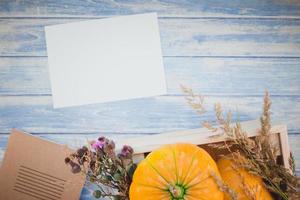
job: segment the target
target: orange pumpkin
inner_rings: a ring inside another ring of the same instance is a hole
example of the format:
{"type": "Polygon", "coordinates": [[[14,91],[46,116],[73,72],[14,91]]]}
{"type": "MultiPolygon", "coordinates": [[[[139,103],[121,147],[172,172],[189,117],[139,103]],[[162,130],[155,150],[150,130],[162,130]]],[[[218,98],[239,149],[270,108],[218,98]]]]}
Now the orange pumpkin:
{"type": "MultiPolygon", "coordinates": [[[[251,174],[244,169],[239,166],[235,163],[234,163],[233,159],[227,158],[223,158],[218,161],[218,167],[222,177],[224,183],[228,185],[236,194],[238,200],[248,200],[253,199],[253,198],[257,200],[272,200],[272,198],[270,194],[264,186],[263,182],[261,178],[252,174],[251,174]],[[251,193],[252,195],[250,196],[254,196],[251,199],[249,196],[251,193]]],[[[226,193],[225,196],[224,200],[231,200],[231,199],[226,193]]]]}
{"type": "Polygon", "coordinates": [[[173,144],[171,145],[166,145],[150,153],[138,166],[134,174],[132,183],[130,189],[130,200],[209,200],[223,200],[223,195],[211,174],[213,174],[220,177],[219,171],[215,162],[206,151],[195,145],[189,144],[173,144]]]}

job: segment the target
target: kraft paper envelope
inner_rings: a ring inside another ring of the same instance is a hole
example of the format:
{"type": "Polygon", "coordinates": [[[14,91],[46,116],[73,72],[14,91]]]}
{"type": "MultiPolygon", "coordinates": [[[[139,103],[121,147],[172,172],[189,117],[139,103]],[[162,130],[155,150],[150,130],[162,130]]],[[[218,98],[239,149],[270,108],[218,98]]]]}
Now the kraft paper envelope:
{"type": "Polygon", "coordinates": [[[74,174],[70,171],[70,167],[64,163],[64,158],[72,152],[68,147],[54,143],[38,138],[26,133],[13,129],[10,135],[8,145],[0,171],[0,199],[3,200],[78,200],[85,181],[85,177],[82,173],[74,174]]]}

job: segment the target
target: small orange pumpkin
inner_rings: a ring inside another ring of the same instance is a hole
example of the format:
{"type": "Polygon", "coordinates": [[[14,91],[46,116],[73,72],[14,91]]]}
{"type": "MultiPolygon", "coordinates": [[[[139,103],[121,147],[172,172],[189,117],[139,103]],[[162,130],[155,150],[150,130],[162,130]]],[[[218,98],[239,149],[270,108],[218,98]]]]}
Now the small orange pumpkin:
{"type": "Polygon", "coordinates": [[[212,173],[217,176],[220,176],[217,166],[215,162],[206,151],[193,144],[185,144],[181,143],[177,144],[166,145],[150,153],[138,166],[134,174],[132,183],[130,189],[130,200],[209,200],[223,200],[223,195],[211,174],[212,173]]]}
{"type": "MultiPolygon", "coordinates": [[[[255,198],[253,199],[260,200],[272,200],[272,198],[270,194],[264,186],[263,182],[261,178],[252,174],[251,174],[241,167],[236,164],[233,160],[233,158],[223,158],[218,161],[218,167],[222,177],[224,183],[228,185],[236,194],[238,200],[249,200],[255,198]],[[250,198],[249,196],[251,193],[252,197],[250,198]]],[[[226,193],[225,196],[224,200],[231,200],[231,199],[226,193]]]]}

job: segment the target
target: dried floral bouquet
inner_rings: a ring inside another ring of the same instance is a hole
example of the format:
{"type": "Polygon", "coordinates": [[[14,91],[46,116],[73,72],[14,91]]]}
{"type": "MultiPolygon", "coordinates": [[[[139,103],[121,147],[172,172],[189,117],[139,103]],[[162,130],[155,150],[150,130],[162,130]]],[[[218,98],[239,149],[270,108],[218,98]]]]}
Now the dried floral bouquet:
{"type": "Polygon", "coordinates": [[[116,155],[115,147],[115,143],[111,140],[104,137],[100,137],[95,141],[91,141],[88,147],[84,146],[75,152],[65,159],[65,163],[71,166],[71,170],[73,173],[77,173],[81,172],[85,174],[87,178],[86,185],[91,183],[99,187],[93,193],[94,198],[101,198],[108,197],[116,199],[128,200],[129,189],[136,166],[132,158],[133,154],[133,150],[130,146],[124,145],[120,153],[116,155]]]}
{"type": "MultiPolygon", "coordinates": [[[[300,180],[295,173],[295,164],[292,154],[290,157],[290,169],[287,169],[277,161],[277,157],[278,149],[270,143],[270,131],[271,127],[270,118],[270,107],[271,105],[268,93],[266,93],[264,98],[263,113],[261,117],[261,130],[258,136],[254,139],[250,139],[239,123],[231,124],[231,114],[230,110],[225,117],[220,104],[215,104],[215,108],[217,128],[204,121],[203,126],[213,132],[221,130],[221,137],[225,136],[226,140],[221,143],[210,145],[217,150],[224,149],[231,153],[223,157],[233,160],[232,168],[242,177],[245,171],[253,176],[260,178],[274,200],[300,200],[300,180]]],[[[95,141],[91,141],[88,146],[84,146],[65,159],[65,163],[70,165],[73,173],[77,173],[81,172],[87,175],[87,184],[91,183],[99,187],[93,193],[94,197],[99,198],[105,198],[125,200],[129,200],[129,191],[134,173],[137,166],[133,161],[133,149],[129,146],[123,146],[121,152],[117,154],[115,150],[115,145],[113,141],[101,136],[95,141]]],[[[211,174],[216,183],[221,191],[225,193],[228,199],[240,200],[238,193],[244,193],[249,200],[266,200],[257,195],[257,188],[252,188],[248,186],[249,184],[242,182],[242,191],[237,191],[230,187],[218,176],[211,174]]],[[[187,102],[197,113],[201,114],[205,112],[203,104],[204,99],[201,95],[194,93],[192,89],[182,87],[183,92],[188,95],[187,102]]],[[[184,200],[184,190],[177,185],[168,188],[172,199],[180,199],[184,200]]]]}

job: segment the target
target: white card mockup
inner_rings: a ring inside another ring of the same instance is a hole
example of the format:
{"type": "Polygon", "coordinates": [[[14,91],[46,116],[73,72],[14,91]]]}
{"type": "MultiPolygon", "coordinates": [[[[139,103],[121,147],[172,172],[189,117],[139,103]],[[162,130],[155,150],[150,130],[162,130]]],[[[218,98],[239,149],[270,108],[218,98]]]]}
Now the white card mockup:
{"type": "Polygon", "coordinates": [[[49,71],[54,108],[105,102],[135,98],[147,97],[166,94],[166,84],[163,64],[159,30],[156,12],[155,13],[142,14],[109,18],[84,21],[58,25],[45,26],[49,71]]]}

